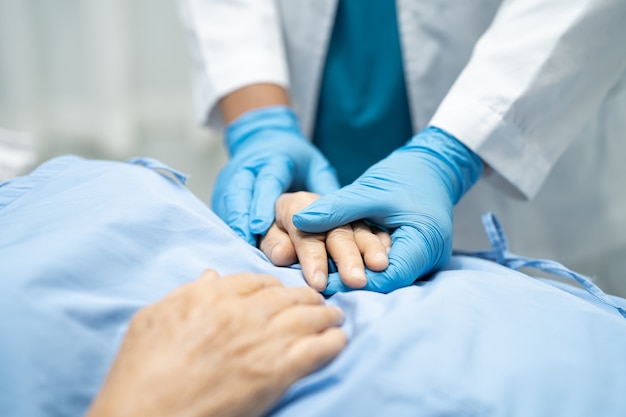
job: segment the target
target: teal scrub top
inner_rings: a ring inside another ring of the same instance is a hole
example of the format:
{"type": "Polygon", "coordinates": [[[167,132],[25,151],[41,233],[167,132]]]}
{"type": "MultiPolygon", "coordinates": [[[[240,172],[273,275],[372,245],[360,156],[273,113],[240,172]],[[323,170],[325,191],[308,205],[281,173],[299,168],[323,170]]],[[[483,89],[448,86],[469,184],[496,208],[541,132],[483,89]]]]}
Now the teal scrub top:
{"type": "Polygon", "coordinates": [[[344,185],[352,182],[368,168],[405,143],[413,134],[403,68],[395,1],[387,0],[339,0],[336,15],[323,73],[312,141],[322,151],[337,170],[340,182],[344,185]]]}

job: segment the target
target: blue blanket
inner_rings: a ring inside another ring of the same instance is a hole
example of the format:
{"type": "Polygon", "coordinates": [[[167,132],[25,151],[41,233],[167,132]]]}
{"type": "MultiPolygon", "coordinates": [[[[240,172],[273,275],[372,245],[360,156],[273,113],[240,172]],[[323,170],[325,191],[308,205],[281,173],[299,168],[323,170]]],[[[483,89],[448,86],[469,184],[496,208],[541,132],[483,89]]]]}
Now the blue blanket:
{"type": "MultiPolygon", "coordinates": [[[[49,161],[30,175],[0,184],[0,416],[77,416],[84,413],[104,378],[133,313],[182,284],[198,277],[205,268],[213,268],[222,274],[241,272],[271,273],[290,286],[305,285],[298,268],[274,268],[261,253],[237,238],[207,207],[184,188],[184,176],[152,160],[140,159],[131,164],[64,157],[49,161]]],[[[359,291],[335,294],[327,300],[346,311],[345,328],[351,338],[348,347],[330,365],[294,385],[269,414],[277,416],[559,416],[626,416],[626,320],[614,309],[576,288],[530,277],[490,261],[456,255],[443,271],[389,295],[359,291]]],[[[611,297],[612,302],[625,306],[624,300],[611,297]]]]}

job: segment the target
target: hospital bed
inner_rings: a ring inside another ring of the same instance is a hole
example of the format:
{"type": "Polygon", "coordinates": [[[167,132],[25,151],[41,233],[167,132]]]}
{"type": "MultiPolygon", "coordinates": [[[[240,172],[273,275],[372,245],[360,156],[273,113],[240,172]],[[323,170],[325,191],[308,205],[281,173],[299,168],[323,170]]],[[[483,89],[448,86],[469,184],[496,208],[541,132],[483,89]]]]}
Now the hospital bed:
{"type": "MultiPolygon", "coordinates": [[[[272,273],[289,286],[305,285],[299,269],[273,267],[262,253],[244,243],[184,186],[185,176],[154,160],[138,159],[128,163],[86,160],[69,156],[51,160],[30,174],[0,185],[0,410],[2,416],[82,416],[98,391],[134,312],[196,277],[208,266],[223,275],[244,272],[272,273]]],[[[348,346],[330,365],[294,384],[268,414],[274,416],[626,416],[626,320],[622,316],[625,300],[546,279],[536,279],[489,260],[457,254],[444,269],[403,289],[387,294],[359,291],[333,294],[326,302],[342,307],[347,317],[343,326],[350,339],[348,346]]],[[[495,261],[513,260],[504,246],[491,253],[495,261]]]]}

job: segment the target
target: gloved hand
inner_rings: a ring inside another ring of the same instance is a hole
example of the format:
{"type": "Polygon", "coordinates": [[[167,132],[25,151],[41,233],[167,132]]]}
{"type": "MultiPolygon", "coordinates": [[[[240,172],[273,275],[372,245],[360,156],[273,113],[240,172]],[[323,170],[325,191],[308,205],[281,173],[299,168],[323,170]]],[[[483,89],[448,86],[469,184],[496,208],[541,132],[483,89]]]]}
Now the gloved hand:
{"type": "Polygon", "coordinates": [[[300,191],[309,191],[322,195],[337,190],[339,186],[335,171],[323,155],[300,132],[296,115],[287,106],[273,106],[247,112],[230,124],[225,133],[225,139],[231,159],[218,176],[213,193],[213,208],[216,214],[230,226],[233,230],[252,245],[256,243],[256,235],[264,235],[274,220],[274,205],[279,196],[287,190],[300,191]]]}
{"type": "MultiPolygon", "coordinates": [[[[430,126],[415,136],[404,146],[370,168],[353,183],[334,193],[324,196],[293,216],[293,222],[297,228],[305,232],[318,233],[361,219],[366,219],[376,225],[392,232],[392,245],[389,254],[389,266],[382,272],[367,271],[368,282],[364,289],[380,292],[388,292],[411,284],[418,278],[445,265],[451,256],[453,235],[453,206],[481,175],[483,168],[481,159],[453,137],[442,130],[430,126]]],[[[340,291],[349,291],[336,274],[331,274],[325,293],[329,294],[340,291]]]]}

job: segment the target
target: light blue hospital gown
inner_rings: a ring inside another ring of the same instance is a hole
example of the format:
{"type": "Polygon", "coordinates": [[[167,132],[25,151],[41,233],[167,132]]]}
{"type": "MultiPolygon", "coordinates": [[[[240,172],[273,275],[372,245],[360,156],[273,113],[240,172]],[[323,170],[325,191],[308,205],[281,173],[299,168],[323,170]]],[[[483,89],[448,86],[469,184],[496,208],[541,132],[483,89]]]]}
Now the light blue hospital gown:
{"type": "MultiPolygon", "coordinates": [[[[209,266],[224,275],[243,271],[273,273],[290,287],[305,284],[298,269],[272,267],[261,253],[237,238],[209,209],[182,186],[183,177],[152,160],[138,160],[133,164],[64,157],[49,161],[29,175],[0,185],[0,416],[75,416],[82,415],[99,389],[133,312],[201,274],[209,266]]],[[[295,384],[270,413],[276,416],[569,416],[626,416],[626,321],[616,309],[577,289],[532,278],[489,261],[456,255],[445,269],[424,281],[386,295],[361,291],[332,295],[327,302],[343,307],[347,318],[344,326],[350,337],[350,344],[329,366],[295,384]]],[[[607,297],[606,302],[625,305],[624,300],[607,297]]]]}

